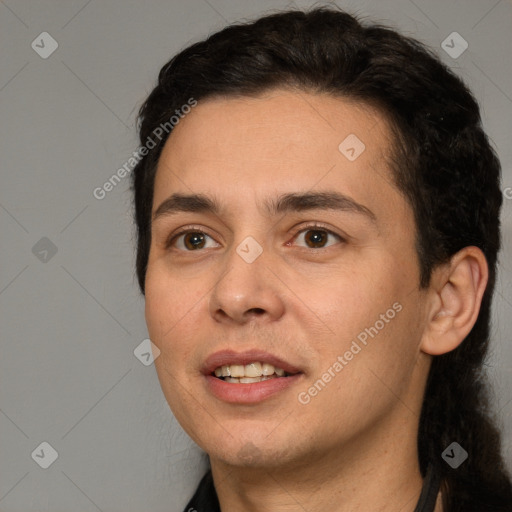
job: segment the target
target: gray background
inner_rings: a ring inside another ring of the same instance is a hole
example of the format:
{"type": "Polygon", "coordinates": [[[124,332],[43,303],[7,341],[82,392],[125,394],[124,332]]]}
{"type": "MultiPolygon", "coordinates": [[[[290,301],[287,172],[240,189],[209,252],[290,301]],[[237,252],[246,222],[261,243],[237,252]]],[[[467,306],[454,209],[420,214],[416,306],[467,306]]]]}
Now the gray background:
{"type": "MultiPolygon", "coordinates": [[[[135,131],[136,110],[154,85],[159,68],[178,50],[233,21],[288,6],[306,7],[314,2],[207,0],[174,1],[98,0],[47,1],[7,0],[0,2],[1,73],[0,78],[0,146],[1,169],[0,210],[1,250],[0,293],[2,354],[0,364],[0,512],[26,511],[114,511],[181,512],[204,470],[204,458],[179,427],[164,400],[153,365],[144,366],[132,352],[147,337],[142,302],[134,276],[134,243],[128,177],[99,201],[92,194],[124,164],[138,146],[135,131]],[[42,469],[30,455],[45,440],[58,452],[58,457],[48,469],[42,469]],[[58,49],[44,60],[30,45],[44,31],[58,41],[58,49]]],[[[496,407],[504,427],[504,454],[512,469],[512,346],[509,339],[512,326],[512,188],[512,156],[510,140],[512,132],[512,4],[506,0],[445,1],[441,0],[337,1],[346,10],[393,26],[431,45],[446,63],[465,79],[481,103],[485,126],[502,160],[505,201],[502,218],[504,241],[494,312],[493,351],[488,370],[495,385],[496,407]],[[470,45],[456,60],[441,49],[441,42],[456,30],[470,45]]]]}

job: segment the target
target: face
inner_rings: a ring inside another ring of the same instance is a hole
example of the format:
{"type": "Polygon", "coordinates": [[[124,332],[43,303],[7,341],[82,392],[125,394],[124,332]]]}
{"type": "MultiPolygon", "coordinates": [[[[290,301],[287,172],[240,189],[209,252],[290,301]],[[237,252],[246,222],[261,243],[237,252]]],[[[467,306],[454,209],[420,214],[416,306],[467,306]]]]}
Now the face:
{"type": "Polygon", "coordinates": [[[155,180],[151,242],[145,286],[147,322],[150,338],[161,352],[155,363],[163,393],[181,426],[210,456],[211,460],[237,465],[269,466],[300,463],[336,450],[348,452],[360,440],[373,438],[391,425],[404,425],[419,414],[423,381],[429,368],[418,363],[425,312],[424,298],[418,286],[419,271],[412,209],[394,184],[387,162],[391,137],[384,117],[370,107],[325,95],[276,90],[257,97],[202,100],[175,128],[161,155],[155,180]]]}

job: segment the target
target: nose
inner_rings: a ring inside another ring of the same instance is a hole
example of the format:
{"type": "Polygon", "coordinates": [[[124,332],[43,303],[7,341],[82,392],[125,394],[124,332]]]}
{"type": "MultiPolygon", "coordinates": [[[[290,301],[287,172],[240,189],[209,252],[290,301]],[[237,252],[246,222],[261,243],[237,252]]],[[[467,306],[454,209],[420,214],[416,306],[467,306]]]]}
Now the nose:
{"type": "Polygon", "coordinates": [[[245,324],[256,319],[265,322],[277,320],[283,315],[285,306],[282,299],[283,283],[275,276],[280,274],[276,268],[272,268],[272,259],[265,249],[253,262],[248,262],[238,253],[235,246],[225,260],[222,274],[212,290],[209,301],[209,311],[214,320],[222,323],[245,324]]]}

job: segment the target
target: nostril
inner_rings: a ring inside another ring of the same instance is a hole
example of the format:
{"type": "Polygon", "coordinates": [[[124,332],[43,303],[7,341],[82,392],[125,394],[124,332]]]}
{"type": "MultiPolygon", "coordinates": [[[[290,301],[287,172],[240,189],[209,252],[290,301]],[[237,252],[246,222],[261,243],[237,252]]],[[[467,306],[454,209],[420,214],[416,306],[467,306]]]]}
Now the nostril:
{"type": "Polygon", "coordinates": [[[247,311],[249,312],[253,312],[259,315],[265,313],[265,310],[261,308],[253,308],[247,311]]]}

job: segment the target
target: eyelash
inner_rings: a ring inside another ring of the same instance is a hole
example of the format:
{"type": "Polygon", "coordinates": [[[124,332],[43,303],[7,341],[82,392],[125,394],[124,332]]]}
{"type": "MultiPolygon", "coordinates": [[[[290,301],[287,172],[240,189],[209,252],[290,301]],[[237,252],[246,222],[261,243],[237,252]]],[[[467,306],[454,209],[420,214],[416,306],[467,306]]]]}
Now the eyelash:
{"type": "MultiPolygon", "coordinates": [[[[177,233],[173,234],[167,241],[165,245],[165,249],[171,249],[176,240],[181,236],[191,233],[198,233],[206,235],[212,239],[214,238],[198,226],[190,226],[185,228],[177,233]]],[[[304,232],[317,230],[326,232],[328,234],[338,238],[342,243],[347,241],[345,238],[329,229],[321,224],[316,223],[304,226],[293,234],[292,240],[296,239],[300,233],[304,232]]],[[[321,249],[327,249],[331,246],[326,247],[313,248],[301,247],[313,251],[317,251],[321,249]]],[[[187,250],[177,249],[181,252],[192,252],[201,251],[201,249],[193,250],[187,250]]]]}

